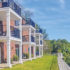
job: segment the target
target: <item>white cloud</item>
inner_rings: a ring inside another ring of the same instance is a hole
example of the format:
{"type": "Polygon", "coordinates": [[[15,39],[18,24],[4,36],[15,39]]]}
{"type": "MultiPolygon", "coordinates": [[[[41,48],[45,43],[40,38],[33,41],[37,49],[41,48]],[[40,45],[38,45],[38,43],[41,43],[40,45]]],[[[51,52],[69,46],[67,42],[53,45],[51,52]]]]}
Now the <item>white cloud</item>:
{"type": "Polygon", "coordinates": [[[59,0],[60,2],[61,9],[62,8],[66,7],[65,6],[65,0],[59,0]]]}

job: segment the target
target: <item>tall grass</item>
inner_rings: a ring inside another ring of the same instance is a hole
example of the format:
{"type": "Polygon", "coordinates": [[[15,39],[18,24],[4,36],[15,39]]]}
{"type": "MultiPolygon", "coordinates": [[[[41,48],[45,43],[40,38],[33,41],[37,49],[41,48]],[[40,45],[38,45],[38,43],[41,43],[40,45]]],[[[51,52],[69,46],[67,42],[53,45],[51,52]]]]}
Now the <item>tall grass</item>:
{"type": "Polygon", "coordinates": [[[57,56],[53,55],[52,64],[51,62],[50,70],[59,70],[57,58],[57,56]]]}

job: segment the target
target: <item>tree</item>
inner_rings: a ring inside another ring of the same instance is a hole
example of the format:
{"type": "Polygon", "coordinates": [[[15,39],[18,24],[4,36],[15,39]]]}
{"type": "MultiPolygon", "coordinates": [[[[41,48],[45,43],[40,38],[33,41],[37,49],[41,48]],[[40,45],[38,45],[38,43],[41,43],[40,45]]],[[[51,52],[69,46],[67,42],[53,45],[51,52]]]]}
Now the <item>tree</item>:
{"type": "Polygon", "coordinates": [[[42,29],[43,33],[43,36],[44,40],[48,40],[48,34],[47,34],[45,29],[42,29]]]}

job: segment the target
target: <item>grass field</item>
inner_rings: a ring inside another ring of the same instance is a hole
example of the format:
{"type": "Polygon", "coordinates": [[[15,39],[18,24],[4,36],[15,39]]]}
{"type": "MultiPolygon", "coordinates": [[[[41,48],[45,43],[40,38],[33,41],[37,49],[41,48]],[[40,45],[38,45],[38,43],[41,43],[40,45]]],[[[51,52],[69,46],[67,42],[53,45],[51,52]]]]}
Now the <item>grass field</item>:
{"type": "Polygon", "coordinates": [[[43,56],[43,57],[35,60],[24,62],[26,63],[16,65],[14,66],[10,69],[11,68],[3,69],[1,70],[59,70],[58,67],[57,61],[57,57],[56,56],[48,55],[47,56],[43,56]]]}

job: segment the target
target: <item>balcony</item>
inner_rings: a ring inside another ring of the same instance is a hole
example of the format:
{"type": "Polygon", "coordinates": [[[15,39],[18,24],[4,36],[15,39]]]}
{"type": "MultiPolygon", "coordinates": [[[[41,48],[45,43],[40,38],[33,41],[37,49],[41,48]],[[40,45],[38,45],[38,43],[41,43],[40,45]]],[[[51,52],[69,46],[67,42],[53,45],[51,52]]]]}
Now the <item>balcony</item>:
{"type": "Polygon", "coordinates": [[[20,38],[20,30],[17,28],[13,28],[15,27],[11,26],[11,36],[16,38],[20,38]]]}
{"type": "Polygon", "coordinates": [[[40,29],[36,30],[36,33],[43,33],[42,29],[38,28],[40,29]]]}
{"type": "MultiPolygon", "coordinates": [[[[19,29],[15,28],[11,26],[11,36],[16,38],[20,38],[20,33],[19,29]]],[[[7,28],[6,30],[7,26],[5,25],[1,26],[0,27],[0,36],[6,36],[7,34],[6,35],[7,32],[7,28]]]]}
{"type": "Polygon", "coordinates": [[[35,42],[35,39],[32,35],[31,38],[31,42],[35,42]]]}
{"type": "Polygon", "coordinates": [[[31,19],[27,19],[25,24],[21,24],[24,25],[30,25],[35,28],[35,24],[31,19]]]}
{"type": "Polygon", "coordinates": [[[24,35],[26,36],[22,36],[22,41],[25,42],[29,42],[29,35],[24,35]]]}
{"type": "Polygon", "coordinates": [[[6,25],[0,25],[0,36],[6,36],[6,25]]]}
{"type": "Polygon", "coordinates": [[[9,7],[14,10],[17,14],[21,16],[21,8],[13,1],[15,0],[6,0],[4,1],[0,1],[0,8],[7,7],[9,7]]]}
{"type": "Polygon", "coordinates": [[[2,31],[4,32],[0,31],[0,36],[6,36],[6,32],[2,31]]]}
{"type": "MultiPolygon", "coordinates": [[[[22,36],[22,41],[25,42],[29,42],[29,35],[24,35],[26,36],[22,36]]],[[[32,35],[31,38],[31,42],[35,42],[35,39],[32,35]]]]}

